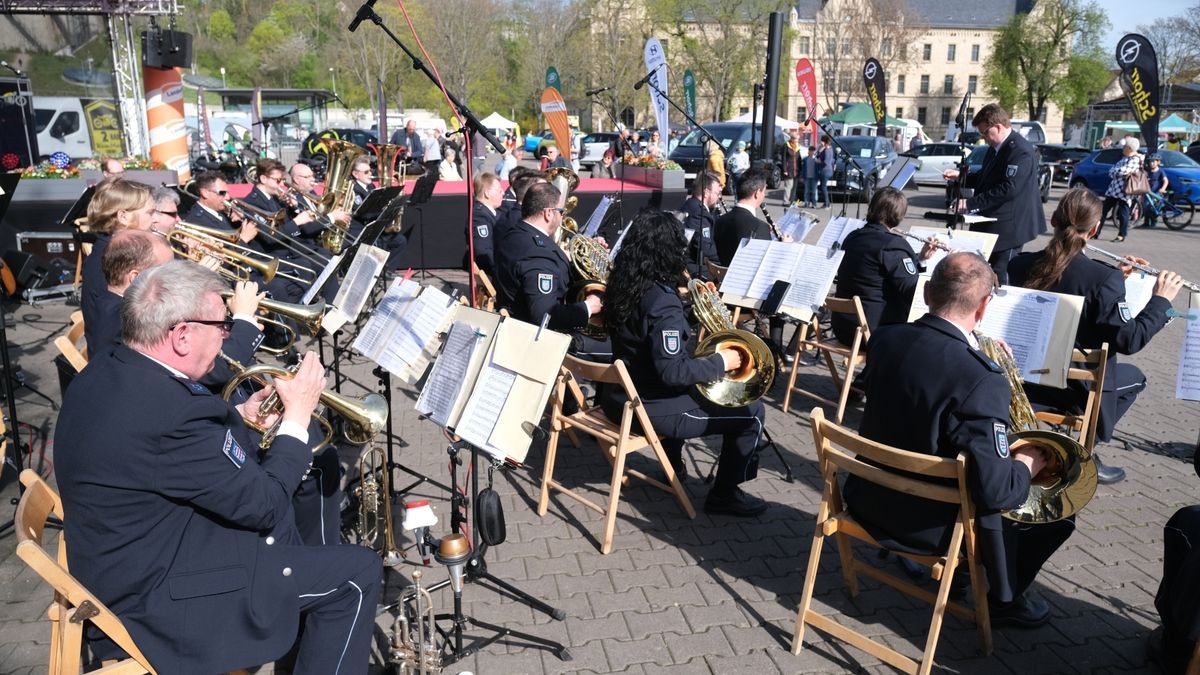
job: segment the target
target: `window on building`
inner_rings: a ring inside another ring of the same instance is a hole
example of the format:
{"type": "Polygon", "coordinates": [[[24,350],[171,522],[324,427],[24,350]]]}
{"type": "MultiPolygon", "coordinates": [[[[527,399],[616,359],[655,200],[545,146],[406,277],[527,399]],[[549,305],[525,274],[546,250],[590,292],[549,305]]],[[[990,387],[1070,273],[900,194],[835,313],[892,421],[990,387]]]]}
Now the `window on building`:
{"type": "Polygon", "coordinates": [[[947,75],[944,77],[943,90],[943,95],[950,95],[954,93],[954,75],[947,75]]]}
{"type": "Polygon", "coordinates": [[[947,62],[954,62],[956,59],[956,44],[949,44],[947,50],[947,62]]]}
{"type": "Polygon", "coordinates": [[[922,125],[926,124],[927,120],[927,108],[922,106],[917,108],[917,121],[922,125]]]}
{"type": "Polygon", "coordinates": [[[930,75],[921,75],[920,82],[920,86],[919,93],[924,94],[928,94],[930,85],[930,75]]]}
{"type": "Polygon", "coordinates": [[[885,70],[884,75],[884,92],[890,91],[891,81],[891,74],[885,70]]]}
{"type": "Polygon", "coordinates": [[[811,43],[811,38],[808,36],[801,36],[798,41],[799,54],[806,55],[810,53],[811,43]]]}
{"type": "Polygon", "coordinates": [[[968,77],[968,82],[967,89],[968,93],[974,94],[977,92],[978,76],[972,75],[968,77]]]}
{"type": "Polygon", "coordinates": [[[852,55],[854,48],[854,44],[852,40],[848,39],[842,39],[842,55],[852,55]]]}
{"type": "Polygon", "coordinates": [[[833,38],[828,38],[830,39],[826,39],[825,50],[826,56],[836,56],[837,52],[837,40],[833,38]]]}
{"type": "Polygon", "coordinates": [[[882,56],[886,58],[892,56],[892,38],[888,37],[883,39],[881,43],[881,52],[882,56]]]}
{"type": "Polygon", "coordinates": [[[931,61],[932,47],[931,43],[926,43],[923,45],[922,60],[925,61],[931,61]]]}
{"type": "Polygon", "coordinates": [[[742,115],[751,113],[750,112],[750,108],[745,106],[743,106],[739,108],[739,114],[743,114],[742,115]]]}
{"type": "Polygon", "coordinates": [[[971,62],[975,63],[979,62],[980,58],[980,45],[976,44],[971,46],[971,62]]]}
{"type": "Polygon", "coordinates": [[[895,117],[899,118],[904,116],[904,108],[902,107],[896,107],[895,112],[895,117]]]}
{"type": "Polygon", "coordinates": [[[798,106],[796,110],[796,115],[795,120],[802,122],[808,119],[808,112],[806,106],[798,106]]]}
{"type": "Polygon", "coordinates": [[[828,92],[829,91],[833,91],[835,88],[835,77],[833,73],[827,73],[823,75],[823,89],[828,92]]]}
{"type": "Polygon", "coordinates": [[[899,57],[902,61],[906,61],[908,58],[908,46],[905,42],[900,45],[900,53],[899,57]]]}
{"type": "Polygon", "coordinates": [[[944,126],[948,126],[950,122],[951,112],[951,107],[941,107],[941,124],[944,126]]]}
{"type": "Polygon", "coordinates": [[[906,86],[906,75],[901,74],[897,76],[897,87],[896,94],[904,94],[906,86]]]}

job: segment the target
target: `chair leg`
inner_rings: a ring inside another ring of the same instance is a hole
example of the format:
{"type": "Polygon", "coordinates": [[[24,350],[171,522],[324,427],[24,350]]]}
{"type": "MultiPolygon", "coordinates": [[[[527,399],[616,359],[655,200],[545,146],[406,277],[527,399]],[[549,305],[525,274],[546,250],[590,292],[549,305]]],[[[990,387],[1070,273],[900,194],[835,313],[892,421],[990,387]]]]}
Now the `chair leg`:
{"type": "Polygon", "coordinates": [[[801,597],[797,612],[795,631],[791,652],[794,655],[799,654],[803,646],[803,639],[806,627],[805,617],[811,605],[814,589],[824,538],[819,525],[814,531],[809,560],[805,575],[805,579],[801,597]]]}
{"type": "Polygon", "coordinates": [[[973,598],[973,608],[978,631],[980,635],[982,652],[986,657],[993,653],[993,644],[987,595],[987,585],[985,571],[976,551],[977,543],[977,538],[968,541],[966,556],[973,598]]]}
{"type": "Polygon", "coordinates": [[[836,423],[841,424],[847,404],[850,391],[852,384],[854,372],[854,367],[848,359],[847,364],[847,369],[845,378],[841,382],[840,392],[835,420],[836,423]]]}
{"type": "Polygon", "coordinates": [[[857,563],[854,558],[850,540],[848,536],[839,531],[834,534],[842,567],[843,576],[852,597],[856,597],[859,592],[859,586],[857,578],[857,573],[855,569],[857,563]]]}
{"type": "Polygon", "coordinates": [[[963,536],[961,524],[955,528],[950,545],[934,606],[934,610],[926,643],[919,670],[917,675],[928,675],[931,671],[948,601],[963,536]]]}
{"type": "Polygon", "coordinates": [[[59,672],[65,674],[72,674],[79,673],[82,666],[83,634],[83,624],[65,621],[66,617],[61,615],[62,640],[58,651],[59,655],[59,672]]]}
{"type": "Polygon", "coordinates": [[[560,434],[553,421],[547,444],[546,455],[537,512],[540,517],[545,516],[548,510],[548,504],[550,492],[550,487],[553,477],[560,434]]]}
{"type": "Polygon", "coordinates": [[[797,339],[796,348],[793,355],[793,363],[791,367],[783,404],[783,411],[786,415],[789,411],[790,401],[797,377],[804,342],[807,333],[806,324],[802,324],[797,330],[801,332],[797,339]]]}
{"type": "Polygon", "coordinates": [[[610,484],[610,493],[607,508],[605,512],[606,519],[604,532],[601,547],[601,553],[606,555],[611,552],[619,503],[621,488],[623,483],[625,462],[628,453],[618,450],[613,467],[613,472],[610,484]]]}

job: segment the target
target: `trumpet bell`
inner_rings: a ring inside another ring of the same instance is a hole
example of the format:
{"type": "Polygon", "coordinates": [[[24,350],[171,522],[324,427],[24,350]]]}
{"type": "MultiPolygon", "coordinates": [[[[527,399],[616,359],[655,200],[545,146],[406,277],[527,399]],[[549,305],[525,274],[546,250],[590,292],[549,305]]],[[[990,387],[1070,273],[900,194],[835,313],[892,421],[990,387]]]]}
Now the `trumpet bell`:
{"type": "Polygon", "coordinates": [[[1030,490],[1024,502],[1018,507],[1002,514],[1007,519],[1028,524],[1038,524],[1058,521],[1076,514],[1093,498],[1098,486],[1098,470],[1091,456],[1081,445],[1065,435],[1045,430],[1028,430],[1009,435],[1010,450],[1015,451],[1030,445],[1040,446],[1047,458],[1047,465],[1031,482],[1030,490]]]}
{"type": "Polygon", "coordinates": [[[723,349],[733,349],[742,355],[742,364],[738,369],[728,373],[718,380],[697,385],[699,393],[707,399],[724,407],[741,407],[759,399],[769,391],[775,377],[775,359],[769,348],[762,339],[750,332],[739,329],[716,331],[701,340],[695,353],[696,359],[710,356],[723,349]]]}
{"type": "Polygon", "coordinates": [[[389,410],[385,397],[377,393],[370,393],[358,400],[330,391],[323,391],[320,398],[322,403],[342,416],[346,423],[343,427],[343,435],[347,441],[356,444],[365,444],[386,427],[389,410]]]}

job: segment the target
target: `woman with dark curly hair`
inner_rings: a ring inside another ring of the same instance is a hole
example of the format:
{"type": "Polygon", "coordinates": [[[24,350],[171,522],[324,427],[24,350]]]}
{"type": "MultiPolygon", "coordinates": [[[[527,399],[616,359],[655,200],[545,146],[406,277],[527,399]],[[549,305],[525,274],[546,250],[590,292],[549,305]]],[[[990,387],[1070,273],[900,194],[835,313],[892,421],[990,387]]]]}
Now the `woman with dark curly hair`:
{"type": "MultiPolygon", "coordinates": [[[[738,485],[757,476],[757,445],[762,432],[764,408],[760,401],[741,408],[726,408],[707,401],[696,393],[695,384],[719,379],[726,372],[741,366],[741,356],[733,350],[722,350],[705,358],[693,358],[688,343],[691,336],[688,318],[676,290],[684,280],[686,242],[677,219],[662,211],[644,211],[635,218],[615,259],[606,290],[606,318],[615,357],[624,361],[671,464],[682,477],[686,475],[682,458],[683,440],[720,433],[724,437],[715,482],[705,502],[705,512],[754,517],[767,509],[766,501],[743,492],[738,485]]],[[[619,419],[625,393],[607,388],[602,405],[611,419],[619,419]]]]}

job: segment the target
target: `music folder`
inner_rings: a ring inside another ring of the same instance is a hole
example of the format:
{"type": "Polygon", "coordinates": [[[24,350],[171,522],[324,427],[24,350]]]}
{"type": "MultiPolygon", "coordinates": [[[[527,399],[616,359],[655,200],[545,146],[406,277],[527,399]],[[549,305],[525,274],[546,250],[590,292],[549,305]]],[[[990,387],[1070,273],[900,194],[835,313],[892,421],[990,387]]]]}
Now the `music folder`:
{"type": "Polygon", "coordinates": [[[375,218],[377,214],[382,214],[391,201],[401,194],[404,186],[389,186],[376,189],[369,193],[360,206],[355,210],[353,217],[364,222],[375,218]]]}
{"type": "Polygon", "coordinates": [[[844,253],[840,250],[831,252],[821,247],[802,243],[759,240],[743,240],[721,283],[720,290],[724,303],[761,311],[779,281],[790,284],[778,305],[778,312],[806,321],[823,305],[831,287],[844,253]]]}

